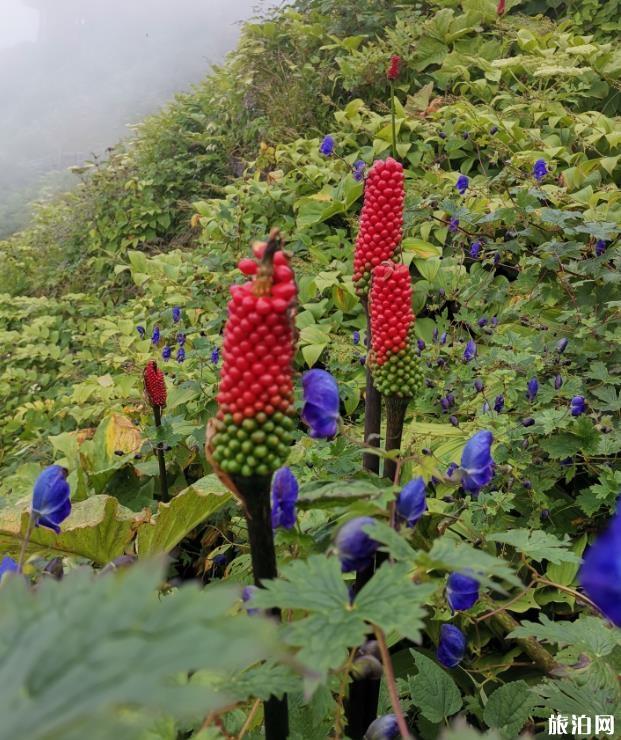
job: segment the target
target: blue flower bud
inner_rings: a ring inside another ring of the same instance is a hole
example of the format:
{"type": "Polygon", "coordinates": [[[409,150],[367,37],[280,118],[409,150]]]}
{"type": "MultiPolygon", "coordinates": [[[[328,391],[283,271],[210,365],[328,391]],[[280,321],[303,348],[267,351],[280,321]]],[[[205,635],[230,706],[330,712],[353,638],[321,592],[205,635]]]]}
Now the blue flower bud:
{"type": "Polygon", "coordinates": [[[360,332],[356,330],[356,331],[353,332],[353,343],[354,345],[358,345],[360,342],[360,332]]]}
{"type": "Polygon", "coordinates": [[[452,414],[449,418],[450,423],[455,427],[457,427],[459,424],[457,417],[453,415],[452,414]]]}
{"type": "Polygon", "coordinates": [[[447,397],[442,397],[440,401],[441,405],[441,407],[444,413],[448,412],[448,411],[450,407],[450,403],[447,397]]]}
{"type": "Polygon", "coordinates": [[[212,350],[210,358],[212,363],[212,364],[217,365],[219,362],[220,357],[219,350],[217,347],[212,350]]]}
{"type": "Polygon", "coordinates": [[[421,476],[412,480],[406,484],[398,496],[396,504],[396,510],[398,515],[406,521],[408,527],[413,527],[422,516],[427,509],[426,494],[426,488],[424,480],[421,476]]]}
{"type": "MultiPolygon", "coordinates": [[[[252,585],[244,587],[242,591],[242,600],[245,604],[252,601],[252,598],[258,590],[257,586],[252,585]]],[[[255,615],[259,613],[259,609],[246,606],[246,611],[249,616],[255,615]]]]}
{"type": "Polygon", "coordinates": [[[157,345],[160,339],[160,330],[158,326],[155,326],[153,330],[151,340],[153,345],[157,345]]]}
{"type": "Polygon", "coordinates": [[[184,345],[186,341],[186,337],[185,333],[178,333],[176,337],[177,344],[180,346],[184,346],[184,345]]]}
{"type": "Polygon", "coordinates": [[[465,132],[462,134],[462,138],[465,140],[467,140],[469,137],[469,132],[465,132]]]}
{"type": "Polygon", "coordinates": [[[396,716],[393,713],[376,718],[366,730],[363,740],[395,740],[400,737],[400,733],[396,716]]]}
{"type": "Polygon", "coordinates": [[[478,319],[477,323],[479,327],[483,328],[483,327],[487,325],[488,321],[489,320],[485,317],[481,317],[483,318],[478,319]]]}
{"type": "Polygon", "coordinates": [[[327,134],[322,141],[319,150],[322,155],[326,156],[330,156],[333,154],[335,147],[335,141],[333,137],[327,134]]]}
{"type": "Polygon", "coordinates": [[[458,179],[456,184],[456,188],[460,195],[463,195],[469,187],[469,178],[464,175],[460,175],[458,179]]]}
{"type": "Polygon", "coordinates": [[[433,331],[433,341],[436,342],[438,341],[439,331],[437,327],[435,327],[433,331]]]}
{"type": "Polygon", "coordinates": [[[421,339],[417,339],[417,346],[420,351],[424,350],[426,345],[425,344],[424,340],[421,339]]]}
{"type": "Polygon", "coordinates": [[[162,357],[164,360],[168,360],[171,356],[171,347],[167,345],[166,344],[162,350],[162,357]]]}
{"type": "Polygon", "coordinates": [[[446,591],[447,600],[452,612],[470,609],[477,601],[479,597],[479,581],[465,573],[452,573],[448,579],[446,591]]]}
{"type": "Polygon", "coordinates": [[[272,500],[271,521],[273,530],[279,527],[290,529],[295,525],[296,519],[296,505],[299,489],[298,481],[292,471],[287,467],[282,467],[275,472],[272,481],[271,488],[272,500]]]}
{"type": "Polygon", "coordinates": [[[568,338],[563,338],[557,343],[556,347],[556,351],[560,354],[564,353],[569,341],[568,338]]]}
{"type": "Polygon", "coordinates": [[[498,252],[496,252],[493,257],[493,264],[496,265],[500,262],[500,253],[498,252]]]}
{"type": "Polygon", "coordinates": [[[452,217],[449,222],[449,227],[448,225],[449,230],[451,233],[455,233],[458,231],[459,225],[459,219],[452,217]]]}
{"type": "Polygon", "coordinates": [[[439,339],[439,343],[442,345],[445,345],[447,340],[447,332],[443,332],[440,337],[439,339]]]}
{"type": "Polygon", "coordinates": [[[496,396],[494,403],[494,409],[497,413],[501,412],[504,406],[505,402],[504,396],[501,394],[496,396]]]}
{"type": "Polygon", "coordinates": [[[474,386],[475,390],[479,393],[483,391],[484,387],[484,382],[480,379],[476,379],[474,382],[474,386]]]}
{"type": "Polygon", "coordinates": [[[69,515],[71,511],[70,489],[66,479],[68,471],[59,465],[53,465],[44,469],[35,482],[33,492],[31,511],[36,526],[43,526],[54,530],[57,534],[60,533],[60,525],[69,515]]]}
{"type": "Polygon", "coordinates": [[[456,667],[464,658],[466,647],[466,639],[464,634],[456,626],[449,624],[442,624],[440,632],[440,640],[437,651],[437,657],[440,663],[448,668],[456,667]]]}
{"type": "Polygon", "coordinates": [[[364,178],[365,173],[367,165],[363,160],[357,160],[354,164],[352,169],[352,173],[354,178],[357,182],[361,182],[364,178]]]}
{"type": "Polygon", "coordinates": [[[487,413],[490,411],[490,406],[488,402],[486,401],[484,401],[482,408],[482,413],[486,414],[487,413]]]}
{"type": "Polygon", "coordinates": [[[178,351],[177,349],[176,359],[178,363],[182,363],[185,361],[186,355],[185,350],[183,347],[179,347],[178,351]]]}
{"type": "Polygon", "coordinates": [[[558,390],[562,387],[563,383],[563,379],[561,375],[557,374],[554,379],[554,387],[557,391],[558,390]]]}
{"type": "Polygon", "coordinates": [[[491,319],[490,324],[491,322],[491,326],[496,327],[498,323],[498,318],[495,316],[494,315],[491,319]]]}
{"type": "Polygon", "coordinates": [[[441,139],[445,140],[447,135],[444,131],[440,131],[439,134],[438,134],[441,139]]]}
{"type": "Polygon", "coordinates": [[[579,416],[584,413],[586,407],[585,400],[583,396],[574,396],[571,400],[570,404],[571,412],[572,417],[579,416]]]}
{"type": "Polygon", "coordinates": [[[523,418],[521,421],[522,426],[527,427],[529,427],[535,424],[535,419],[531,417],[526,417],[528,418],[523,418]]]}
{"type": "Polygon", "coordinates": [[[490,130],[490,135],[495,135],[498,131],[498,127],[494,125],[490,130]]]}
{"type": "Polygon", "coordinates": [[[362,528],[374,523],[374,519],[368,516],[361,516],[350,520],[340,528],[335,540],[335,544],[338,556],[341,562],[341,567],[343,572],[357,571],[364,570],[371,562],[379,545],[362,528]]]}
{"type": "Polygon", "coordinates": [[[533,377],[528,381],[527,386],[527,392],[526,396],[529,401],[534,401],[538,393],[539,385],[537,378],[533,377]]]}
{"type": "Polygon", "coordinates": [[[476,344],[472,338],[467,343],[463,355],[463,359],[465,362],[469,362],[476,357],[477,353],[477,348],[476,344]]]}
{"type": "Polygon", "coordinates": [[[538,159],[533,166],[532,173],[537,181],[541,181],[548,173],[547,162],[543,159],[538,159]]]}
{"type": "Polygon", "coordinates": [[[482,430],[474,435],[466,444],[462,453],[460,468],[462,472],[462,486],[465,491],[477,495],[482,488],[491,482],[494,474],[494,462],[491,455],[491,447],[493,440],[493,434],[488,430],[482,430]]]}
{"type": "Polygon", "coordinates": [[[476,241],[471,244],[469,252],[469,256],[474,259],[478,259],[481,249],[482,245],[480,241],[476,241]]]}
{"type": "Polygon", "coordinates": [[[175,323],[179,322],[179,321],[181,317],[181,311],[180,307],[176,306],[172,308],[172,312],[173,322],[175,323]]]}
{"type": "Polygon", "coordinates": [[[598,257],[602,256],[605,252],[607,247],[606,241],[600,239],[596,241],[595,248],[595,255],[598,257]]]}
{"type": "Polygon", "coordinates": [[[459,467],[456,462],[451,462],[448,466],[446,471],[446,475],[449,479],[457,469],[459,467]]]}
{"type": "Polygon", "coordinates": [[[311,437],[327,439],[334,437],[338,431],[339,411],[340,402],[337,382],[331,374],[326,371],[318,369],[314,369],[305,373],[302,377],[304,404],[302,411],[301,418],[309,428],[311,437]]]}
{"type": "Polygon", "coordinates": [[[136,329],[142,339],[144,339],[146,332],[144,327],[140,325],[136,326],[136,329]]]}

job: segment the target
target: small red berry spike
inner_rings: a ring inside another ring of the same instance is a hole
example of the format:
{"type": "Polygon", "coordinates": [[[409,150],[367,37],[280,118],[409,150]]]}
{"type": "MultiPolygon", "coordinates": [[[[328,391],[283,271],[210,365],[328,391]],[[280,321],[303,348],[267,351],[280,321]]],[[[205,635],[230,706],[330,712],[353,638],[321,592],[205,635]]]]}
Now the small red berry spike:
{"type": "Polygon", "coordinates": [[[146,366],[143,373],[145,393],[152,406],[163,407],[166,405],[167,395],[164,373],[158,368],[156,361],[149,361],[146,366]]]}
{"type": "Polygon", "coordinates": [[[369,364],[376,387],[382,393],[388,396],[413,397],[422,386],[423,378],[419,361],[415,354],[414,322],[415,318],[412,308],[412,291],[409,270],[406,266],[387,261],[376,267],[373,271],[372,284],[369,304],[372,344],[369,360],[369,364]]]}
{"type": "Polygon", "coordinates": [[[401,68],[401,58],[397,55],[393,55],[390,61],[390,65],[387,71],[387,77],[389,81],[395,81],[399,76],[401,68]]]}
{"type": "Polygon", "coordinates": [[[498,2],[496,11],[498,16],[502,16],[505,12],[506,4],[506,0],[499,0],[498,2]]]}
{"type": "Polygon", "coordinates": [[[213,459],[223,472],[233,477],[266,476],[282,465],[288,455],[294,427],[294,405],[293,362],[296,349],[293,319],[297,289],[288,257],[282,250],[282,241],[278,231],[273,229],[268,241],[253,244],[255,260],[243,259],[239,264],[240,270],[250,279],[243,284],[232,286],[224,334],[223,361],[218,397],[218,410],[210,445],[213,459]]]}
{"type": "Polygon", "coordinates": [[[372,269],[387,260],[394,259],[402,239],[404,194],[404,179],[403,166],[390,156],[386,161],[376,161],[369,171],[365,186],[364,201],[360,218],[360,226],[355,248],[353,281],[358,295],[364,297],[368,294],[372,269]]]}

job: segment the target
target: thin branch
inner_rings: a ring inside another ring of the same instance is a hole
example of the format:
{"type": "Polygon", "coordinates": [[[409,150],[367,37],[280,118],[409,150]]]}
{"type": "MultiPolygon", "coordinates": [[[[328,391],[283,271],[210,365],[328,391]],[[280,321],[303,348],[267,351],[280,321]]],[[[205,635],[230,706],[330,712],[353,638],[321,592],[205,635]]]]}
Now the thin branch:
{"type": "Polygon", "coordinates": [[[391,659],[383,631],[378,626],[374,626],[374,631],[379,647],[384,670],[384,676],[387,686],[394,714],[395,714],[402,740],[412,740],[412,737],[407,726],[400,703],[391,659]]]}

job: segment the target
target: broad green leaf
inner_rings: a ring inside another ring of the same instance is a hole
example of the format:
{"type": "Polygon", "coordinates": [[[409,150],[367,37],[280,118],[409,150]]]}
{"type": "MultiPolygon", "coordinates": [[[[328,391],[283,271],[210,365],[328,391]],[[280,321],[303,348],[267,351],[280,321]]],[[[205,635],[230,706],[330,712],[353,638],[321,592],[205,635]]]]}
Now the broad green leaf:
{"type": "Polygon", "coordinates": [[[496,729],[508,740],[513,740],[519,733],[531,714],[535,704],[535,698],[526,682],[519,680],[504,685],[494,691],[489,698],[485,707],[483,718],[488,726],[496,729]]]}
{"type": "Polygon", "coordinates": [[[418,670],[417,675],[408,679],[410,694],[413,702],[430,722],[440,723],[460,710],[462,706],[462,700],[460,692],[452,677],[435,662],[421,653],[410,650],[418,670]]]}
{"type": "Polygon", "coordinates": [[[571,646],[594,657],[602,657],[610,654],[617,646],[621,645],[621,632],[613,627],[609,627],[601,618],[588,616],[580,618],[572,622],[565,620],[553,622],[543,613],[540,617],[540,624],[524,620],[508,637],[534,637],[542,642],[555,643],[561,646],[571,646]]]}
{"type": "Polygon", "coordinates": [[[539,530],[531,531],[524,529],[515,529],[508,532],[487,535],[490,541],[511,545],[530,558],[538,562],[546,560],[552,563],[579,563],[581,559],[578,555],[567,549],[571,545],[567,537],[562,541],[553,535],[539,530]]]}

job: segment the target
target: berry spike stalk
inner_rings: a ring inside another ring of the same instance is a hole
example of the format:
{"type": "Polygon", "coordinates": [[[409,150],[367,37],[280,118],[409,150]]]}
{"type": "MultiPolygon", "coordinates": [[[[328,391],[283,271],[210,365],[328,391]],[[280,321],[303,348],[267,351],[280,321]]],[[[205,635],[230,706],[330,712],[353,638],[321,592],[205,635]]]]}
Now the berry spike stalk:
{"type": "MultiPolygon", "coordinates": [[[[415,318],[412,308],[412,291],[409,270],[405,265],[386,262],[374,268],[370,300],[370,311],[372,342],[369,365],[376,387],[386,397],[387,417],[386,450],[396,450],[400,448],[404,420],[408,402],[422,388],[423,378],[420,364],[414,352],[414,324],[415,318]]],[[[393,480],[396,472],[395,462],[387,458],[383,474],[393,480]]]]}
{"type": "MultiPolygon", "coordinates": [[[[271,475],[286,462],[294,428],[293,363],[295,351],[294,317],[297,288],[278,230],[273,230],[267,242],[254,245],[255,259],[242,259],[238,266],[250,280],[243,284],[232,286],[224,335],[222,376],[217,398],[218,412],[210,433],[208,455],[229,478],[244,504],[255,584],[260,587],[263,581],[278,576],[271,519],[270,492],[271,475]]],[[[286,698],[271,697],[264,703],[266,740],[284,740],[288,735],[288,711],[286,698]]]]}
{"type": "MultiPolygon", "coordinates": [[[[364,202],[360,219],[360,227],[356,242],[354,261],[354,283],[356,290],[362,301],[367,315],[367,337],[372,341],[368,312],[367,297],[372,269],[387,259],[394,259],[402,239],[404,188],[403,166],[391,157],[385,161],[377,161],[371,168],[365,183],[364,202]]],[[[367,368],[367,377],[365,399],[365,419],[364,440],[366,445],[379,447],[381,420],[381,397],[374,385],[372,376],[367,368]]],[[[379,457],[370,453],[365,453],[363,460],[363,467],[372,472],[379,473],[379,457]]]]}
{"type": "MultiPolygon", "coordinates": [[[[155,426],[158,430],[161,426],[161,410],[166,405],[167,395],[164,373],[159,369],[155,361],[149,361],[146,366],[143,373],[144,386],[145,394],[153,410],[155,426]]],[[[160,500],[166,503],[169,499],[167,476],[164,453],[163,443],[159,442],[156,447],[156,453],[158,460],[160,484],[160,500]]]]}

